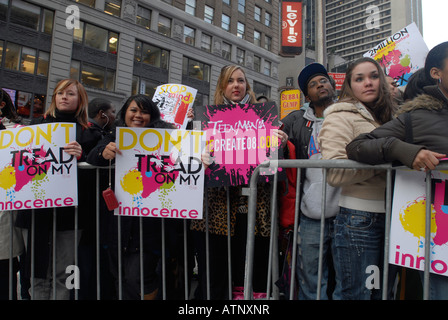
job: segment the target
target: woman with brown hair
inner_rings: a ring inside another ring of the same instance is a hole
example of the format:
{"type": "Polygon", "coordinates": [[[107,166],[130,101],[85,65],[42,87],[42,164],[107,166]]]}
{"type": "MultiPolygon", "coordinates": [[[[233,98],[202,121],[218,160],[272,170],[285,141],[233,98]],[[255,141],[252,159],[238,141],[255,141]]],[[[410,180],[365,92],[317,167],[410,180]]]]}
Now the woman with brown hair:
{"type": "MultiPolygon", "coordinates": [[[[366,286],[366,280],[370,273],[366,273],[368,266],[374,265],[381,269],[382,265],[382,252],[384,236],[385,200],[385,173],[372,170],[338,169],[329,169],[328,174],[328,183],[333,186],[341,187],[341,195],[339,201],[340,210],[335,219],[335,241],[336,251],[334,259],[335,270],[341,280],[341,299],[368,300],[376,297],[372,288],[366,286]]],[[[323,159],[347,159],[345,147],[349,143],[361,133],[369,132],[390,120],[392,116],[392,102],[384,72],[375,60],[368,58],[362,58],[357,60],[349,66],[342,89],[339,102],[327,108],[324,113],[325,119],[318,137],[323,159]]]]}
{"type": "MultiPolygon", "coordinates": [[[[29,210],[20,212],[17,219],[16,226],[29,230],[24,232],[26,247],[26,269],[25,276],[30,278],[31,272],[31,254],[33,249],[35,262],[34,269],[35,275],[33,299],[40,300],[56,299],[61,300],[70,300],[70,291],[66,286],[65,282],[67,278],[66,269],[68,265],[73,265],[75,260],[74,249],[77,244],[74,243],[75,235],[75,207],[55,208],[35,209],[35,231],[34,242],[31,244],[31,215],[29,210]],[[56,279],[52,279],[52,264],[53,234],[53,210],[56,210],[57,217],[56,222],[56,279]],[[53,285],[56,285],[56,296],[53,296],[53,285]]],[[[82,84],[72,79],[64,79],[59,82],[54,89],[50,107],[42,117],[34,119],[31,124],[38,124],[60,122],[76,123],[76,139],[67,143],[63,150],[68,154],[75,156],[78,161],[85,161],[86,156],[98,141],[89,129],[87,116],[88,96],[82,84]]],[[[95,214],[95,207],[91,204],[95,202],[95,176],[85,170],[78,170],[78,207],[79,219],[78,242],[81,236],[81,231],[89,217],[95,214]]]]}

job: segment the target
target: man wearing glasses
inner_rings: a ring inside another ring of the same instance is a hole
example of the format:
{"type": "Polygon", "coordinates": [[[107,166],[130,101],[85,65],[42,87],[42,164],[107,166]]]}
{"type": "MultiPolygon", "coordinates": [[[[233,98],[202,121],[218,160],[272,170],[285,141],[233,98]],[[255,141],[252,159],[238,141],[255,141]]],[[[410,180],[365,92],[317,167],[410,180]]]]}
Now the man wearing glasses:
{"type": "MultiPolygon", "coordinates": [[[[299,75],[298,79],[299,87],[309,103],[308,107],[290,113],[282,120],[284,127],[283,131],[287,133],[289,138],[287,145],[286,155],[290,158],[303,159],[321,159],[320,148],[317,141],[318,135],[323,122],[323,114],[325,109],[335,102],[335,82],[328,74],[324,66],[318,63],[312,63],[304,68],[299,75]],[[295,149],[295,155],[287,154],[295,149]]],[[[322,202],[322,169],[316,168],[301,169],[300,202],[300,218],[298,234],[298,250],[297,271],[299,291],[298,298],[304,300],[317,298],[319,249],[322,202]]],[[[338,299],[338,281],[336,281],[336,288],[328,282],[329,274],[333,274],[331,259],[333,250],[333,220],[339,210],[338,203],[339,189],[327,185],[326,194],[325,224],[324,231],[324,251],[320,299],[338,299]]],[[[292,215],[291,208],[283,202],[289,200],[281,199],[280,203],[286,210],[281,210],[281,214],[292,215]]],[[[289,185],[289,193],[296,187],[289,185]]],[[[295,190],[293,199],[287,198],[291,201],[295,201],[295,190]]]]}

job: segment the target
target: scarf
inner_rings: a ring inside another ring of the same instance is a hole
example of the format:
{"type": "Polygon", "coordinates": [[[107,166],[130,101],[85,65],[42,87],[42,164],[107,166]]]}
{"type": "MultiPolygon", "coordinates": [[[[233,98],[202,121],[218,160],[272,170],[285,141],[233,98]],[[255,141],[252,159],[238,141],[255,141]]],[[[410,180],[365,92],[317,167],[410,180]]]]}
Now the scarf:
{"type": "Polygon", "coordinates": [[[224,96],[223,97],[225,104],[246,104],[250,102],[250,95],[248,94],[246,94],[242,100],[238,102],[235,102],[228,99],[224,96]]]}

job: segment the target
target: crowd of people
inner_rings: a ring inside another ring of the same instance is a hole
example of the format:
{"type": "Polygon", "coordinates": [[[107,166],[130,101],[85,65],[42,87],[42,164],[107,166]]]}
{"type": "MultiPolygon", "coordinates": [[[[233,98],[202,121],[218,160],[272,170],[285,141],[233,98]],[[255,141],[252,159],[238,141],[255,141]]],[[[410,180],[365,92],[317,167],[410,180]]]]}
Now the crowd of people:
{"type": "MultiPolygon", "coordinates": [[[[66,267],[75,263],[74,248],[78,247],[80,276],[79,299],[96,299],[96,261],[100,256],[101,299],[155,300],[163,296],[169,299],[184,299],[182,284],[184,280],[190,283],[194,267],[197,263],[198,285],[194,293],[194,299],[231,300],[244,286],[248,199],[242,192],[242,186],[204,188],[204,219],[188,221],[188,228],[184,230],[182,220],[114,216],[100,196],[100,225],[96,226],[96,176],[87,170],[78,170],[78,207],[56,208],[56,221],[52,209],[23,210],[16,212],[0,211],[0,300],[12,299],[61,300],[74,299],[73,292],[66,287],[66,267]],[[166,236],[166,255],[162,254],[161,234],[166,236]],[[184,256],[184,236],[189,239],[188,256],[184,256]],[[188,261],[187,280],[183,278],[184,260],[188,261]],[[14,225],[11,263],[10,226],[14,225]],[[100,253],[96,246],[96,233],[99,229],[100,253]],[[12,288],[10,282],[10,265],[13,269],[12,288]],[[161,265],[165,265],[166,273],[161,272],[161,265]],[[226,255],[230,244],[231,256],[226,255]]],[[[307,65],[298,76],[299,86],[308,104],[281,119],[285,126],[275,131],[286,159],[349,159],[371,164],[398,162],[416,170],[433,170],[448,153],[447,135],[448,99],[448,41],[433,48],[427,56],[425,66],[411,77],[405,91],[401,92],[376,61],[369,58],[361,58],[349,65],[341,91],[337,98],[334,81],[324,66],[318,63],[307,65]]],[[[254,292],[266,291],[271,227],[271,198],[277,196],[279,201],[279,226],[287,233],[291,232],[295,202],[299,204],[297,271],[297,299],[369,300],[381,298],[381,289],[366,287],[366,267],[373,265],[382,268],[384,257],[386,175],[378,170],[329,169],[326,182],[320,168],[301,169],[300,186],[296,185],[297,170],[288,170],[278,195],[272,194],[272,182],[258,183],[256,210],[257,221],[253,286],[254,292]],[[323,184],[327,184],[323,245],[324,250],[321,283],[318,283],[318,271],[322,205],[321,192],[323,184]],[[300,188],[298,203],[295,198],[296,188],[300,188]]],[[[90,101],[82,84],[75,80],[65,79],[56,84],[50,105],[42,117],[34,118],[31,124],[70,122],[76,124],[76,138],[64,147],[66,153],[95,166],[111,167],[120,151],[115,142],[114,126],[128,127],[175,128],[162,119],[159,108],[148,96],[141,94],[131,96],[117,112],[109,101],[100,98],[90,101]]],[[[214,105],[257,103],[266,101],[255,97],[243,68],[236,65],[222,67],[214,98],[214,105]]],[[[2,90],[0,104],[2,120],[0,130],[21,123],[8,94],[2,90]]],[[[431,299],[447,299],[447,277],[430,274],[431,299]]],[[[114,171],[102,170],[99,183],[101,190],[105,189],[114,171]]],[[[210,155],[204,151],[202,160],[207,170],[214,170],[210,155]]],[[[194,121],[194,111],[187,115],[194,121]]],[[[395,281],[396,269],[390,281],[395,281]]]]}

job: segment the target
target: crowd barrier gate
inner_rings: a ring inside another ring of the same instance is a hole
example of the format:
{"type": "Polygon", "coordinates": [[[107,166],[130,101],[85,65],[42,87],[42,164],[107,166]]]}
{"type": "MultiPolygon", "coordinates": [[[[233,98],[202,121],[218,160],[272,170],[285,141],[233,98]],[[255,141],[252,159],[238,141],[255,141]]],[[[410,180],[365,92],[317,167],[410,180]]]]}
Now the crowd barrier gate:
{"type": "MultiPolygon", "coordinates": [[[[253,278],[255,237],[254,233],[256,214],[257,182],[262,168],[297,168],[296,197],[294,218],[291,278],[289,297],[294,297],[297,255],[297,239],[299,215],[299,196],[301,176],[301,168],[322,168],[324,182],[327,177],[327,171],[334,168],[347,169],[373,169],[386,171],[386,193],[385,197],[386,205],[384,251],[383,280],[382,287],[382,299],[387,300],[389,265],[388,261],[389,253],[389,237],[391,224],[392,198],[392,171],[406,167],[400,166],[393,166],[392,164],[372,165],[363,164],[350,160],[312,160],[308,159],[296,160],[270,160],[261,164],[253,171],[247,192],[249,196],[248,223],[246,250],[246,260],[244,300],[253,300],[253,278]]],[[[278,224],[274,223],[275,228],[271,229],[271,246],[269,256],[269,263],[268,276],[267,299],[278,299],[278,292],[274,289],[271,295],[270,287],[274,285],[272,279],[278,275],[273,274],[273,270],[278,268],[278,259],[272,259],[274,252],[273,246],[278,228],[278,224]]],[[[317,283],[321,284],[322,274],[323,244],[323,236],[325,215],[325,201],[322,201],[321,214],[318,278],[317,283]]],[[[423,282],[423,300],[429,300],[429,279],[430,259],[425,259],[423,282]]],[[[431,231],[431,201],[426,201],[425,239],[430,239],[431,231]]],[[[277,180],[278,172],[275,171],[272,202],[276,203],[277,196],[277,180]]],[[[425,241],[425,257],[430,257],[430,241],[425,241]]],[[[431,179],[426,179],[426,194],[431,194],[431,179]]],[[[435,170],[448,170],[448,163],[440,163],[435,170]]],[[[272,221],[277,222],[277,211],[275,207],[272,212],[272,221]]],[[[322,186],[322,199],[326,198],[326,184],[322,186]]],[[[318,284],[316,300],[320,299],[321,289],[318,284]]],[[[426,177],[431,178],[431,171],[426,171],[426,177]]]]}
{"type": "MultiPolygon", "coordinates": [[[[327,171],[333,168],[368,169],[385,170],[387,174],[386,187],[386,217],[384,251],[384,256],[388,258],[392,194],[392,172],[403,167],[395,167],[390,164],[372,166],[349,160],[277,160],[263,162],[254,170],[248,187],[244,189],[245,195],[249,197],[244,288],[244,299],[249,301],[253,299],[254,242],[255,236],[254,232],[256,212],[257,184],[261,169],[270,167],[279,168],[323,168],[323,178],[326,179],[327,171]]],[[[278,173],[273,177],[271,207],[271,223],[276,228],[271,228],[271,234],[268,257],[269,261],[267,286],[266,290],[267,299],[280,300],[278,289],[274,284],[279,275],[278,261],[277,230],[278,213],[277,206],[278,202],[277,197],[278,173]]],[[[184,299],[189,300],[192,294],[191,275],[189,271],[193,267],[188,265],[188,227],[187,220],[183,220],[184,299]]],[[[78,168],[82,170],[91,170],[96,172],[96,249],[99,253],[100,240],[99,217],[101,192],[100,187],[100,171],[109,168],[92,166],[86,163],[79,163],[78,168]]],[[[297,187],[293,235],[292,266],[290,290],[290,299],[294,298],[295,282],[295,274],[297,257],[298,205],[299,187],[297,187]]],[[[162,222],[161,276],[162,280],[162,299],[166,299],[165,229],[164,220],[170,218],[160,218],[162,222]]],[[[9,299],[13,299],[13,269],[13,233],[14,223],[12,213],[10,217],[9,299]]],[[[318,284],[322,278],[323,236],[325,201],[322,201],[321,228],[321,238],[319,251],[318,284]]],[[[56,279],[56,225],[57,215],[54,209],[53,223],[52,278],[56,279]]],[[[206,220],[205,244],[206,250],[206,274],[210,275],[208,217],[207,207],[203,209],[206,220]]],[[[427,300],[429,296],[429,273],[430,259],[425,259],[425,268],[423,279],[423,299],[427,300]]],[[[121,245],[118,245],[118,270],[119,276],[117,298],[122,299],[121,245]]],[[[100,257],[97,253],[96,260],[96,291],[97,301],[101,298],[100,279],[100,257]]],[[[430,236],[431,203],[426,201],[426,218],[425,235],[428,240],[430,236]]],[[[383,274],[383,299],[386,299],[388,282],[388,262],[385,258],[383,274]]],[[[34,249],[31,247],[31,285],[30,292],[32,300],[34,295],[34,264],[35,256],[34,249]]],[[[140,249],[140,279],[141,299],[143,299],[143,253],[140,249]]],[[[231,269],[231,241],[230,232],[228,232],[227,241],[228,268],[231,269]]],[[[75,223],[74,244],[78,243],[78,214],[77,207],[75,207],[75,223]]],[[[34,209],[31,214],[31,243],[33,243],[35,214],[34,209]]],[[[232,297],[232,273],[229,272],[228,279],[229,297],[232,297]]],[[[205,299],[210,299],[210,277],[207,276],[206,286],[207,290],[205,299]]],[[[430,256],[430,241],[425,241],[425,257],[430,256]]],[[[448,163],[442,163],[435,170],[448,170],[448,163]]],[[[426,180],[426,193],[431,194],[430,178],[426,180]]],[[[142,247],[142,222],[143,217],[139,217],[140,223],[140,244],[142,247]]],[[[78,248],[75,244],[75,265],[78,265],[78,248]]],[[[323,184],[322,193],[322,199],[326,198],[326,191],[325,184],[323,184]]],[[[300,186],[300,170],[297,170],[297,186],[300,186]]],[[[73,299],[78,300],[78,290],[73,290],[73,299]]],[[[53,280],[53,296],[55,300],[56,282],[53,280]]],[[[227,226],[230,230],[230,215],[227,215],[227,226]]],[[[120,244],[120,222],[118,228],[118,240],[120,244]]],[[[317,300],[320,295],[320,286],[317,287],[317,300]]],[[[230,204],[227,191],[227,206],[229,211],[230,204]]],[[[431,174],[429,170],[426,174],[429,178],[431,174]]]]}

